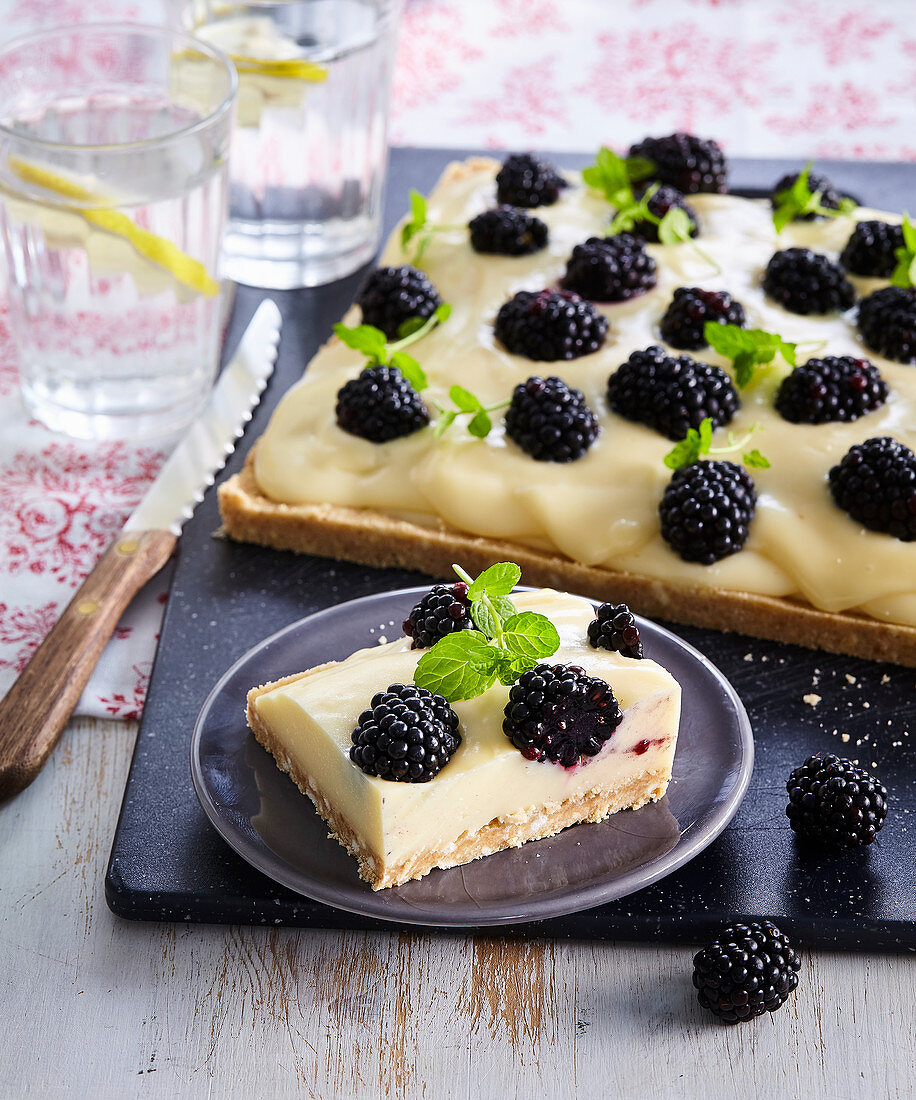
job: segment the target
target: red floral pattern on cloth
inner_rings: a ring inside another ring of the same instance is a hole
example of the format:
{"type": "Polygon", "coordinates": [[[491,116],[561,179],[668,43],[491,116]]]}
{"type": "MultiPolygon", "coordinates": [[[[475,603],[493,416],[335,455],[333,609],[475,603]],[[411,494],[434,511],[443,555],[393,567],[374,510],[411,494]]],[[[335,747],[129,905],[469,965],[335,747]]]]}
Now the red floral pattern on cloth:
{"type": "MultiPolygon", "coordinates": [[[[417,146],[584,151],[606,142],[621,150],[646,135],[688,129],[718,139],[732,155],[916,160],[912,105],[916,100],[916,42],[910,4],[900,0],[636,0],[625,4],[590,0],[405,0],[393,86],[390,133],[393,143],[417,146]]],[[[16,365],[4,311],[0,306],[0,694],[12,682],[154,475],[162,458],[152,449],[110,444],[94,448],[58,439],[28,418],[18,397],[16,365]]],[[[78,713],[134,719],[141,711],[170,574],[168,568],[134,602],[116,631],[78,707],[78,713]]],[[[154,22],[176,17],[184,0],[0,0],[0,40],[37,27],[119,18],[154,22]]],[[[62,56],[61,68],[74,71],[81,59],[62,56]]]]}

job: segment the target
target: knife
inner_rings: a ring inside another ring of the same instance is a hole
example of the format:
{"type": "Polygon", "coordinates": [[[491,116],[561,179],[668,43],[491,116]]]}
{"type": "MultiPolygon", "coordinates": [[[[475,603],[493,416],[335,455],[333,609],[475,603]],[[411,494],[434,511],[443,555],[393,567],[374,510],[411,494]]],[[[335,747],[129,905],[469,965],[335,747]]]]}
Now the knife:
{"type": "Polygon", "coordinates": [[[275,302],[268,300],[260,304],[228,366],[222,372],[207,405],[165,463],[149,490],[78,591],[0,704],[0,799],[12,796],[30,784],[49,757],[124,609],[139,589],[160,570],[173,552],[182,526],[236,446],[271,375],[277,354],[281,317],[275,302]]]}

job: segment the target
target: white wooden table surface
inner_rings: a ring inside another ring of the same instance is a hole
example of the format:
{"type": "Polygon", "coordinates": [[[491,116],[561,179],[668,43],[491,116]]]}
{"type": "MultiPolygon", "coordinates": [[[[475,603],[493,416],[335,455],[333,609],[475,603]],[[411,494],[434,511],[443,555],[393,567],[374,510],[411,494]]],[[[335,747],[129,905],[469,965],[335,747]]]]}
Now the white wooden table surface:
{"type": "Polygon", "coordinates": [[[691,948],[601,943],[509,942],[481,938],[124,922],[110,913],[104,901],[103,879],[133,745],[135,726],[82,719],[72,724],[47,768],[27,791],[0,808],[0,1097],[273,1097],[582,1098],[753,1097],[897,1098],[914,1096],[916,967],[912,956],[805,953],[798,992],[782,1010],[744,1026],[721,1026],[694,1002],[691,948]]]}

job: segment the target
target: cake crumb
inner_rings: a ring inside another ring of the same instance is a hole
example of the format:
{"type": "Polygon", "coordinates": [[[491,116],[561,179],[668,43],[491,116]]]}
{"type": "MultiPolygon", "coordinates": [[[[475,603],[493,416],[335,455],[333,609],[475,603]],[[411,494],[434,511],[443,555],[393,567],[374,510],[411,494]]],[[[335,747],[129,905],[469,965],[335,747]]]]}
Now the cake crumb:
{"type": "Polygon", "coordinates": [[[890,682],[890,678],[887,674],[883,674],[880,682],[881,684],[885,684],[890,682]]]}
{"type": "Polygon", "coordinates": [[[845,676],[846,681],[851,684],[856,684],[856,677],[848,673],[845,676]]]}
{"type": "Polygon", "coordinates": [[[862,704],[863,708],[868,709],[870,708],[870,703],[867,701],[863,701],[862,704]]]}
{"type": "Polygon", "coordinates": [[[753,655],[749,652],[744,655],[743,659],[745,662],[749,662],[753,660],[753,655]]]}
{"type": "Polygon", "coordinates": [[[380,634],[377,640],[377,644],[382,645],[387,644],[388,639],[385,634],[380,634]]]}
{"type": "Polygon", "coordinates": [[[850,741],[850,734],[848,733],[843,733],[841,736],[841,740],[845,743],[850,741]]]}
{"type": "Polygon", "coordinates": [[[811,707],[815,707],[822,700],[822,696],[815,693],[808,693],[803,696],[803,701],[811,707]]]}

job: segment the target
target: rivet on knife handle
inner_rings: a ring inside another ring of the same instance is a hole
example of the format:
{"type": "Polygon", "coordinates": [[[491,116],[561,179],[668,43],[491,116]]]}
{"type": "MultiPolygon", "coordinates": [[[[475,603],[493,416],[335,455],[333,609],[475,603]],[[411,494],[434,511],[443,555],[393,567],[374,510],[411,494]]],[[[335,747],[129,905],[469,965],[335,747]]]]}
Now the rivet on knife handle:
{"type": "Polygon", "coordinates": [[[176,546],[176,535],[169,531],[157,530],[120,535],[104,554],[0,704],[0,799],[12,796],[30,784],[51,753],[124,609],[139,589],[160,570],[176,546]]]}

